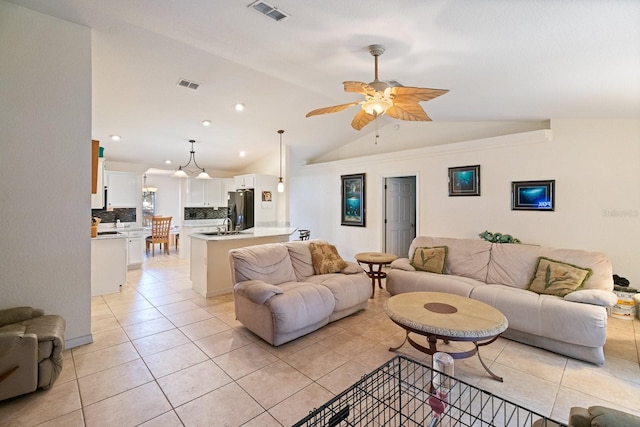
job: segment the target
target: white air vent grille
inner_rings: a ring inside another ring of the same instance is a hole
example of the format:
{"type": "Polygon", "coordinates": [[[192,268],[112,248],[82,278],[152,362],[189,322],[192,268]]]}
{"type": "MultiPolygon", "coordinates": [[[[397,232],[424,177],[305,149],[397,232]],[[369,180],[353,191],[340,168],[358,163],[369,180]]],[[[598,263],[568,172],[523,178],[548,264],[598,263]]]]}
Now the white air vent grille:
{"type": "Polygon", "coordinates": [[[195,90],[200,86],[200,84],[192,81],[190,81],[182,78],[178,81],[177,85],[183,87],[189,88],[195,90]]]}
{"type": "Polygon", "coordinates": [[[290,16],[277,8],[261,0],[259,0],[250,4],[248,7],[252,8],[258,12],[278,22],[290,16]]]}

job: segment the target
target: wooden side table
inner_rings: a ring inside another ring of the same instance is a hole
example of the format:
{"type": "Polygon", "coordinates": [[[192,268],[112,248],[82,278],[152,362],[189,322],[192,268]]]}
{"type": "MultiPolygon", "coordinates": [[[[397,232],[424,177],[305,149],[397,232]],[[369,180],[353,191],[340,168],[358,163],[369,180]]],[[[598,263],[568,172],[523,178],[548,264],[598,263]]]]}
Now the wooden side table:
{"type": "Polygon", "coordinates": [[[371,298],[373,298],[375,294],[375,281],[378,280],[378,285],[382,290],[381,280],[387,276],[385,272],[382,271],[382,267],[387,264],[388,264],[397,259],[396,255],[388,253],[373,252],[356,253],[355,258],[359,265],[366,264],[368,267],[368,271],[365,269],[366,274],[372,279],[372,293],[371,298]]]}

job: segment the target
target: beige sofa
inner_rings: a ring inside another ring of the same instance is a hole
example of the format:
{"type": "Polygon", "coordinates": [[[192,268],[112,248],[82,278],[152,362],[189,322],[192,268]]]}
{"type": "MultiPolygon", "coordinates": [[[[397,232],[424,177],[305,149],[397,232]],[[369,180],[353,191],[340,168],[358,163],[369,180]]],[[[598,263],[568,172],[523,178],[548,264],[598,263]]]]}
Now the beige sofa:
{"type": "Polygon", "coordinates": [[[338,273],[316,274],[309,245],[313,243],[327,244],[317,240],[310,240],[259,245],[229,250],[232,277],[234,284],[235,313],[237,319],[250,330],[272,345],[277,346],[309,333],[331,322],[349,315],[366,307],[371,291],[371,281],[357,264],[347,263],[338,273]]]}
{"type": "Polygon", "coordinates": [[[571,249],[559,249],[523,244],[498,244],[481,240],[426,237],[422,236],[414,239],[409,250],[409,258],[398,259],[391,264],[386,283],[387,290],[393,295],[406,292],[423,291],[447,292],[465,296],[487,303],[501,311],[508,318],[509,328],[501,335],[510,339],[597,364],[604,364],[603,347],[606,341],[607,327],[607,316],[606,307],[614,305],[618,299],[613,292],[612,267],[605,254],[571,249]],[[536,293],[527,289],[537,265],[539,256],[590,269],[592,273],[578,290],[569,293],[563,297],[536,293]],[[444,274],[416,270],[410,262],[417,248],[447,247],[447,253],[444,274]]]}
{"type": "Polygon", "coordinates": [[[62,369],[64,344],[65,320],[57,315],[44,315],[43,310],[29,307],[18,307],[0,310],[0,400],[35,391],[38,388],[48,389],[58,377],[62,369]]]}

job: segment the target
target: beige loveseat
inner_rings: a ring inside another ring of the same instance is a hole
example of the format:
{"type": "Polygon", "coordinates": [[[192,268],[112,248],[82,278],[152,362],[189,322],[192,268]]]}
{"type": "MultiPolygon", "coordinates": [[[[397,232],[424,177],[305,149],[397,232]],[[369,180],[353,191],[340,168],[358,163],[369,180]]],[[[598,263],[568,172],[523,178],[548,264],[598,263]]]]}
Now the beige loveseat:
{"type": "Polygon", "coordinates": [[[234,287],[235,313],[237,319],[250,330],[272,345],[277,346],[309,333],[331,322],[349,315],[366,307],[371,291],[371,281],[357,264],[343,262],[337,273],[316,274],[309,244],[327,245],[326,242],[315,240],[258,245],[236,249],[229,251],[231,270],[234,287]]]}
{"type": "Polygon", "coordinates": [[[29,307],[18,307],[0,310],[0,400],[35,391],[38,388],[48,389],[58,377],[62,369],[64,344],[65,320],[57,315],[44,315],[43,310],[29,307]]]}
{"type": "Polygon", "coordinates": [[[597,364],[604,364],[603,347],[606,341],[607,327],[607,316],[606,307],[614,305],[617,299],[613,291],[612,267],[606,256],[602,253],[568,249],[557,249],[532,245],[491,243],[483,240],[426,237],[422,236],[414,239],[409,250],[409,258],[398,259],[391,264],[386,283],[387,290],[393,295],[406,292],[423,291],[447,292],[465,296],[487,303],[501,311],[508,318],[509,328],[501,335],[510,339],[597,364]],[[593,270],[580,288],[563,297],[533,292],[527,289],[538,264],[539,256],[593,270]],[[446,247],[446,260],[443,274],[417,270],[410,264],[416,250],[422,254],[421,248],[446,247]]]}

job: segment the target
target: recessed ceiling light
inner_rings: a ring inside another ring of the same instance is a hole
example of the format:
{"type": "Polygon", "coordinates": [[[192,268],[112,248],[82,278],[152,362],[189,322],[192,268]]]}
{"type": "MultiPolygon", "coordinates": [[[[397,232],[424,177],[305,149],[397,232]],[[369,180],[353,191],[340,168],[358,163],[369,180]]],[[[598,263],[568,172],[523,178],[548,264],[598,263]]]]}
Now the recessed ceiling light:
{"type": "Polygon", "coordinates": [[[171,160],[165,160],[165,164],[171,164],[172,163],[171,160]]]}
{"type": "Polygon", "coordinates": [[[209,120],[204,120],[201,122],[203,126],[209,126],[211,125],[211,121],[209,120]]]}
{"type": "Polygon", "coordinates": [[[111,139],[114,141],[118,141],[122,138],[118,135],[111,135],[111,139]]]}
{"type": "Polygon", "coordinates": [[[240,103],[236,104],[235,107],[236,111],[243,111],[245,107],[244,104],[240,103]]]}
{"type": "Polygon", "coordinates": [[[244,151],[240,151],[239,155],[241,156],[239,157],[244,157],[246,156],[246,152],[244,151]]]}

